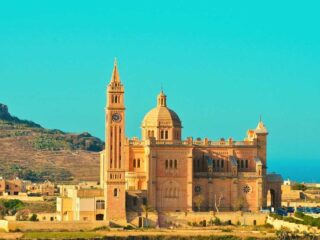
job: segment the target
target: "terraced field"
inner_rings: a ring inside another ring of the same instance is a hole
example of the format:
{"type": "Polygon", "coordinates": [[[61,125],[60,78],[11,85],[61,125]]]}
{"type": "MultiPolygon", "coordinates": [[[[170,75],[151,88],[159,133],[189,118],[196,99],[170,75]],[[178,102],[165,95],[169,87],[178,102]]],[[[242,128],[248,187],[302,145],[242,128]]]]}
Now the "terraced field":
{"type": "Polygon", "coordinates": [[[47,179],[59,182],[75,182],[83,180],[92,181],[99,181],[99,152],[103,147],[103,142],[87,133],[79,134],[71,134],[56,130],[43,129],[40,125],[13,117],[7,113],[6,118],[0,116],[0,175],[7,178],[16,176],[23,177],[27,176],[28,180],[35,179],[47,179]]]}

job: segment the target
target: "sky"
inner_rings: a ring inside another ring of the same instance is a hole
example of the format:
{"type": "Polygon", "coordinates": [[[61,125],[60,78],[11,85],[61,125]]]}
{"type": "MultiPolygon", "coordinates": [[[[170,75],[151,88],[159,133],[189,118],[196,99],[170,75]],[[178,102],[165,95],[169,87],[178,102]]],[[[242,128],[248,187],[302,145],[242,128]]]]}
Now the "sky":
{"type": "Polygon", "coordinates": [[[138,1],[33,1],[12,1],[0,1],[0,103],[7,104],[11,113],[23,119],[32,120],[47,128],[60,129],[69,132],[87,132],[104,139],[104,112],[106,88],[111,76],[114,58],[117,57],[121,79],[125,86],[126,116],[126,133],[129,137],[140,136],[140,124],[145,114],[156,105],[156,97],[162,86],[167,96],[168,106],[178,113],[183,125],[183,137],[207,137],[214,140],[232,137],[236,140],[243,140],[247,130],[255,128],[261,116],[269,131],[268,142],[268,171],[281,173],[283,177],[301,181],[320,181],[319,137],[320,133],[320,30],[319,1],[190,1],[186,0],[138,1]]]}

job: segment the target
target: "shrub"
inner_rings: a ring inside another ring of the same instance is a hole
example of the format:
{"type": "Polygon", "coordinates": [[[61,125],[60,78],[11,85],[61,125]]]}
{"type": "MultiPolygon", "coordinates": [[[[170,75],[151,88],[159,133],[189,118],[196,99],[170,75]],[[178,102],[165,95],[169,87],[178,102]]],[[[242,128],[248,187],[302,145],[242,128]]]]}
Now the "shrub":
{"type": "Polygon", "coordinates": [[[221,220],[218,218],[216,216],[213,222],[214,225],[222,225],[221,220]]]}
{"type": "Polygon", "coordinates": [[[134,230],[136,228],[132,227],[134,226],[128,225],[124,227],[124,230],[134,230]]]}
{"type": "Polygon", "coordinates": [[[31,221],[39,221],[37,217],[37,214],[32,214],[32,216],[28,219],[31,221]]]}
{"type": "Polygon", "coordinates": [[[299,190],[304,191],[308,188],[303,184],[296,184],[291,187],[293,191],[294,190],[299,190]]]}

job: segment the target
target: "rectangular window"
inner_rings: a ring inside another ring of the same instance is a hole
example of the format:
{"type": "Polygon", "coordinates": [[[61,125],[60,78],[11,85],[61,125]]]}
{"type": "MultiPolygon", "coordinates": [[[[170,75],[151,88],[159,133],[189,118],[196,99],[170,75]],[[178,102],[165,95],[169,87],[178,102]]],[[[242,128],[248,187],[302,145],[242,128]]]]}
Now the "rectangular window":
{"type": "Polygon", "coordinates": [[[244,163],[242,159],[241,161],[241,167],[243,170],[244,167],[244,163]]]}
{"type": "Polygon", "coordinates": [[[221,168],[224,168],[224,160],[221,160],[221,168]]]}
{"type": "Polygon", "coordinates": [[[105,201],[103,200],[97,200],[96,203],[96,208],[97,210],[101,209],[105,209],[105,201]]]}
{"type": "Polygon", "coordinates": [[[245,160],[245,168],[248,168],[248,160],[245,160]]]}

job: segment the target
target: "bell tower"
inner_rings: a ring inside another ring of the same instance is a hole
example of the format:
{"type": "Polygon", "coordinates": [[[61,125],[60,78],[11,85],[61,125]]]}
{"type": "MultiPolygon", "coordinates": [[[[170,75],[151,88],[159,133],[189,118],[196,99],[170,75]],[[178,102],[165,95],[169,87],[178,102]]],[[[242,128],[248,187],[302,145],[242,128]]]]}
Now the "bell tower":
{"type": "Polygon", "coordinates": [[[126,221],[126,205],[125,200],[126,196],[125,187],[125,162],[124,152],[125,130],[125,117],[124,94],[124,87],[121,82],[118,70],[117,61],[115,60],[110,82],[107,88],[107,94],[105,134],[106,143],[105,148],[105,167],[106,171],[104,184],[105,188],[106,214],[107,219],[117,221],[126,221]]]}

